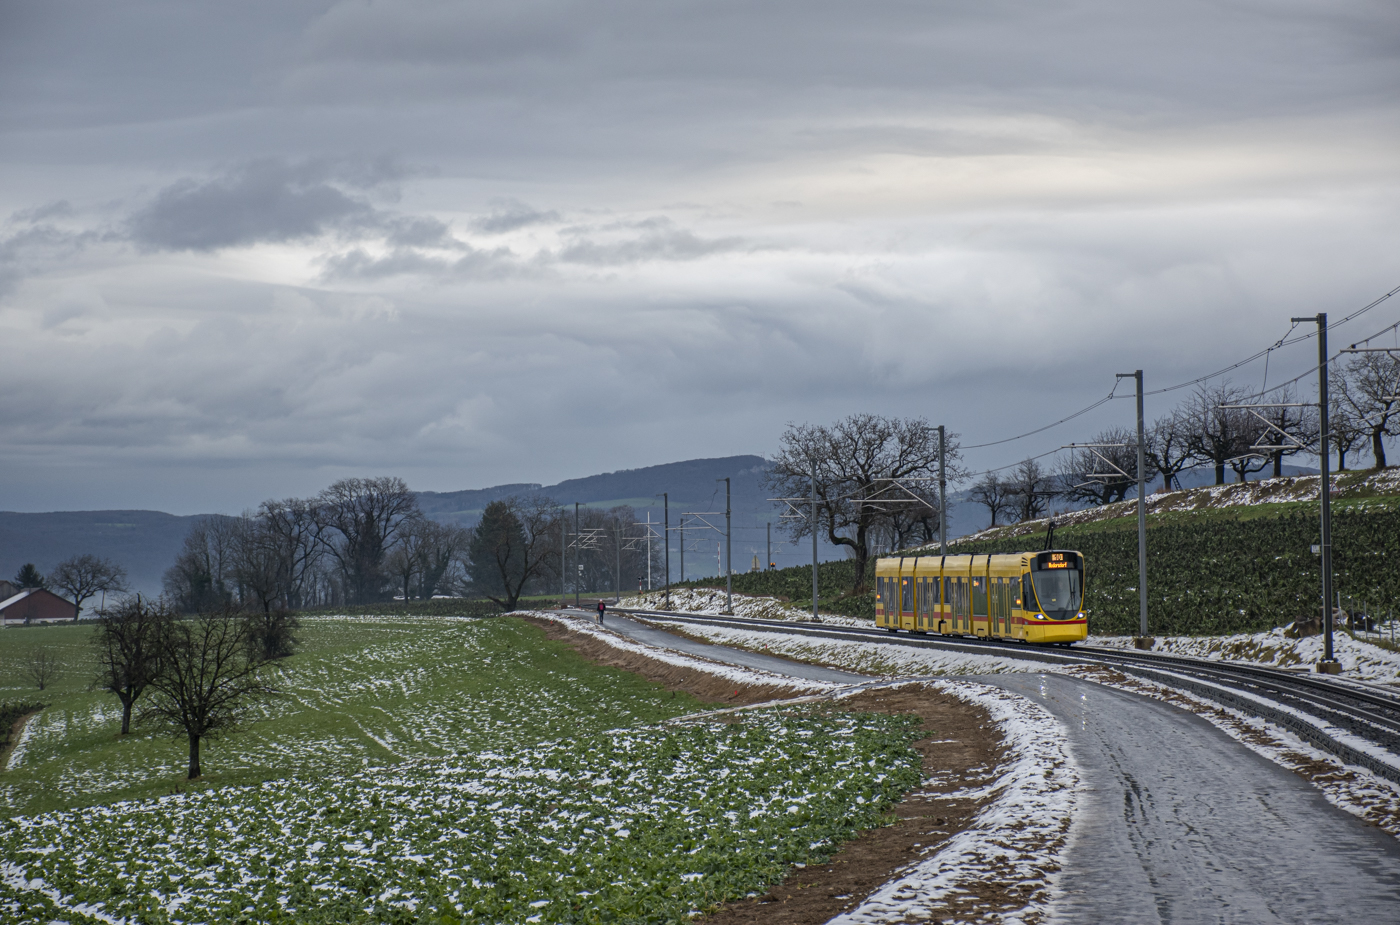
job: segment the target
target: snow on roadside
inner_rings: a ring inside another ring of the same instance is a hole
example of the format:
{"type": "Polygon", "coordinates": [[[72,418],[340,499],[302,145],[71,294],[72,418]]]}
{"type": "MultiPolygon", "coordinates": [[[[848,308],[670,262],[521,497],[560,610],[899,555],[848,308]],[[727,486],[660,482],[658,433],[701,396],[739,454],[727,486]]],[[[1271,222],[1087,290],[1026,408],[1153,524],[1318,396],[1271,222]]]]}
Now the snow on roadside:
{"type": "Polygon", "coordinates": [[[827,925],[886,925],[911,921],[937,920],[950,907],[978,912],[976,921],[1037,922],[1044,918],[1054,897],[1060,854],[1065,847],[1080,785],[1079,772],[1068,751],[1066,727],[1039,704],[1014,693],[968,682],[950,681],[929,684],[985,708],[1002,734],[1011,760],[997,771],[995,784],[983,791],[949,794],[946,798],[977,798],[993,794],[997,797],[977,814],[970,826],[952,837],[935,855],[908,866],[851,910],[834,917],[827,925]],[[978,897],[988,881],[1017,885],[1029,900],[1024,907],[1006,912],[987,907],[978,897]]]}
{"type": "MultiPolygon", "coordinates": [[[[948,676],[994,674],[1008,672],[1039,672],[1061,670],[1056,664],[1014,658],[1014,653],[986,655],[929,648],[912,648],[879,642],[811,637],[754,629],[687,624],[678,627],[690,635],[703,638],[720,645],[731,645],[818,663],[860,673],[884,677],[903,677],[935,674],[948,676]]],[[[653,619],[657,624],[665,621],[653,619]]]]}
{"type": "MultiPolygon", "coordinates": [[[[1310,667],[1322,658],[1324,643],[1321,635],[1295,639],[1284,636],[1281,627],[1267,632],[1221,636],[1181,636],[1156,638],[1152,652],[1220,661],[1236,661],[1272,667],[1310,667]]],[[[1400,654],[1353,637],[1347,632],[1334,632],[1334,654],[1343,666],[1345,678],[1386,683],[1400,683],[1400,654]]],[[[1133,637],[1089,637],[1085,645],[1118,648],[1133,648],[1133,637]]]]}
{"type": "MultiPolygon", "coordinates": [[[[655,591],[624,598],[620,605],[621,609],[631,608],[656,610],[665,609],[675,612],[714,615],[726,615],[726,592],[717,589],[701,588],[673,588],[669,594],[669,608],[665,592],[655,591]]],[[[810,611],[796,608],[773,597],[745,595],[732,594],[734,616],[752,619],[775,620],[794,622],[814,622],[810,611]]],[[[833,614],[819,614],[818,622],[834,625],[871,627],[874,621],[833,614]]]]}
{"type": "Polygon", "coordinates": [[[590,636],[616,649],[637,654],[683,668],[698,670],[744,685],[778,687],[817,692],[831,691],[847,686],[839,683],[807,679],[712,661],[696,656],[644,644],[596,624],[592,620],[557,611],[517,612],[538,618],[556,621],[568,627],[571,631],[590,636]]]}
{"type": "Polygon", "coordinates": [[[36,718],[32,716],[25,722],[18,739],[10,753],[5,767],[6,771],[12,770],[18,767],[22,761],[29,741],[37,724],[36,718]]]}

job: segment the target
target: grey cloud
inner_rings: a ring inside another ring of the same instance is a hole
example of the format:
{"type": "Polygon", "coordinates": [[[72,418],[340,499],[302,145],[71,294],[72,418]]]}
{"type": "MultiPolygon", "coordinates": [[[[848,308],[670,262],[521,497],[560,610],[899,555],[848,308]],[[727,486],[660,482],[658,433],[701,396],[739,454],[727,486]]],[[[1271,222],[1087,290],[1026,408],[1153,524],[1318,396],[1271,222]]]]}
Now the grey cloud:
{"type": "Polygon", "coordinates": [[[510,249],[480,250],[459,244],[457,250],[466,252],[457,257],[444,257],[405,247],[397,248],[382,256],[374,256],[360,247],[324,258],[322,278],[326,280],[370,280],[409,275],[418,275],[446,278],[499,278],[519,272],[521,268],[510,249]]]}
{"type": "Polygon", "coordinates": [[[133,215],[129,221],[132,238],[143,248],[204,251],[263,242],[283,242],[316,236],[330,229],[370,218],[374,211],[365,201],[352,198],[326,181],[324,169],[265,160],[245,165],[222,177],[202,183],[189,179],[180,180],[159,192],[153,202],[133,215]]]}
{"type": "Polygon", "coordinates": [[[512,199],[498,199],[493,202],[494,209],[489,214],[478,219],[471,226],[482,233],[497,234],[508,232],[524,227],[558,220],[560,216],[556,211],[538,211],[525,203],[512,199]]]}
{"type": "Polygon", "coordinates": [[[565,247],[552,256],[561,262],[598,265],[617,265],[656,260],[669,261],[689,261],[722,252],[738,250],[746,246],[746,242],[740,237],[703,238],[690,231],[676,227],[669,219],[655,218],[634,224],[643,232],[638,236],[615,242],[602,242],[591,240],[580,240],[565,247]]]}

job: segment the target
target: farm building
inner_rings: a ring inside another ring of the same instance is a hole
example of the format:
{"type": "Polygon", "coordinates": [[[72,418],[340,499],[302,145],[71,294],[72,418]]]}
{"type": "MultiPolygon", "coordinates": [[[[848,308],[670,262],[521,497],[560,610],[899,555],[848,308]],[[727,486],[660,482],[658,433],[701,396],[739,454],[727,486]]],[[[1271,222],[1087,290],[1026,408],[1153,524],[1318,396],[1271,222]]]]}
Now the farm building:
{"type": "Polygon", "coordinates": [[[26,589],[0,602],[0,626],[46,622],[75,621],[77,616],[77,607],[72,603],[45,589],[26,589]]]}

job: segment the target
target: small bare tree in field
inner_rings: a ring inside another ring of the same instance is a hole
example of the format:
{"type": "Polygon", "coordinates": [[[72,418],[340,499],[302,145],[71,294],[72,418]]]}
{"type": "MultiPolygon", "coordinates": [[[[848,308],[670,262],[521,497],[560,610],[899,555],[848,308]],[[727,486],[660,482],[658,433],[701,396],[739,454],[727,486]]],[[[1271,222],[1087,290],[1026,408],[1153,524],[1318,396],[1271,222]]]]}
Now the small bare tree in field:
{"type": "Polygon", "coordinates": [[[153,605],[137,596],[99,613],[94,644],[97,650],[98,671],[94,686],[115,694],[122,704],[121,735],[129,734],[133,706],[158,675],[163,634],[175,615],[162,604],[153,605]]]}
{"type": "Polygon", "coordinates": [[[252,699],[275,692],[264,680],[262,669],[268,663],[255,639],[255,626],[249,614],[230,608],[169,622],[161,635],[160,656],[161,669],[150,685],[156,693],[149,711],[171,725],[189,740],[188,779],[201,777],[200,743],[236,729],[252,699]]]}
{"type": "Polygon", "coordinates": [[[62,669],[62,665],[50,650],[46,648],[40,648],[35,650],[30,654],[27,665],[27,671],[30,678],[37,689],[42,691],[57,678],[62,669]]]}

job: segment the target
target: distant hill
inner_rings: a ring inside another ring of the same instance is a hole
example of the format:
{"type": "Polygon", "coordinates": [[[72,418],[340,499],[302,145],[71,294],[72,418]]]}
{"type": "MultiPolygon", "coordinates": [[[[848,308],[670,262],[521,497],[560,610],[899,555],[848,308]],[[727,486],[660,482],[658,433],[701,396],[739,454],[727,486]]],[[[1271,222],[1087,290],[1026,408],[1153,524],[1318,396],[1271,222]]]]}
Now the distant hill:
{"type": "Polygon", "coordinates": [[[463,525],[475,524],[486,504],[513,496],[544,495],[567,507],[578,502],[595,508],[629,504],[641,511],[652,508],[661,511],[661,492],[668,492],[671,510],[724,510],[724,486],[718,479],[731,478],[731,507],[751,514],[771,508],[761,481],[767,465],[763,457],[746,455],[720,458],[691,460],[572,479],[550,486],[522,483],[453,492],[418,492],[419,507],[432,519],[463,525]]]}
{"type": "Polygon", "coordinates": [[[127,570],[133,590],[146,594],[160,593],[162,574],[173,562],[190,527],[202,515],[178,516],[160,512],[122,510],[37,513],[0,512],[0,577],[9,578],[26,562],[32,562],[46,575],[59,562],[75,554],[89,553],[115,561],[127,570]]]}

